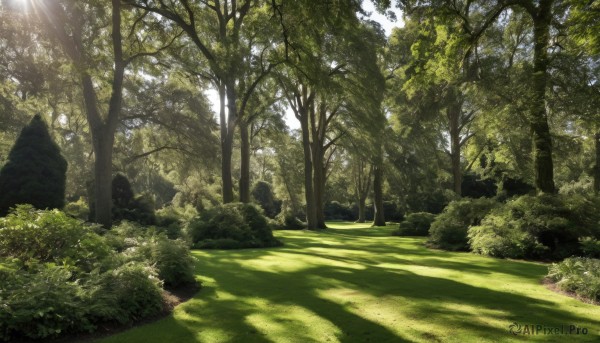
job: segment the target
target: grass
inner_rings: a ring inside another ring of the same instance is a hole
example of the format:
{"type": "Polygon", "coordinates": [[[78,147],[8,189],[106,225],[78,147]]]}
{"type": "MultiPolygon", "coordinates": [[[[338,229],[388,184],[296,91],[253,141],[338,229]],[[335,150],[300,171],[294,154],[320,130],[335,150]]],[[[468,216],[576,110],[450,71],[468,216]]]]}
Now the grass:
{"type": "Polygon", "coordinates": [[[205,286],[192,300],[177,307],[171,317],[107,338],[101,342],[403,342],[516,342],[525,339],[543,342],[600,342],[600,308],[550,291],[540,281],[547,273],[547,265],[535,263],[494,259],[466,253],[453,253],[423,248],[423,238],[395,237],[389,236],[394,227],[369,228],[364,224],[330,223],[330,229],[320,233],[299,231],[277,232],[276,236],[284,241],[285,246],[279,248],[230,251],[193,251],[197,260],[197,275],[205,286]],[[549,327],[575,325],[589,330],[587,335],[552,335],[512,336],[508,326],[515,322],[522,325],[542,325],[549,327]]]}

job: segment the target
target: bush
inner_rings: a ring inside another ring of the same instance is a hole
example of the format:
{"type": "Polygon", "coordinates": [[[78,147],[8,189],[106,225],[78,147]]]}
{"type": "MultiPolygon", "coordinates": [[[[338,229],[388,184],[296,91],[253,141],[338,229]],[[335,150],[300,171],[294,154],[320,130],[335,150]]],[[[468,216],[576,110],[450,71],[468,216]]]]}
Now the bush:
{"type": "Polygon", "coordinates": [[[52,140],[47,127],[40,115],[36,115],[27,126],[23,128],[8,156],[8,160],[0,172],[0,216],[6,215],[11,208],[18,204],[30,204],[39,209],[61,209],[64,205],[67,162],[61,154],[58,145],[52,140]]]}
{"type": "Polygon", "coordinates": [[[600,260],[596,259],[573,257],[575,258],[568,258],[561,262],[552,264],[549,268],[548,277],[555,282],[560,289],[576,293],[578,295],[597,302],[600,301],[600,260]]]}
{"type": "Polygon", "coordinates": [[[393,232],[392,235],[399,236],[427,236],[429,232],[430,227],[435,218],[435,215],[430,213],[424,212],[419,212],[415,213],[412,213],[407,216],[405,221],[401,222],[398,229],[393,232]]]}
{"type": "Polygon", "coordinates": [[[146,194],[135,196],[128,180],[123,174],[119,173],[114,176],[112,183],[112,196],[113,204],[112,211],[113,221],[118,221],[124,220],[133,221],[145,225],[154,225],[156,222],[156,218],[154,210],[154,202],[152,197],[146,194]]]}
{"type": "Polygon", "coordinates": [[[179,214],[175,209],[171,207],[167,207],[160,210],[156,212],[156,219],[157,231],[160,232],[165,233],[169,239],[183,238],[182,231],[182,221],[179,214]]]}
{"type": "Polygon", "coordinates": [[[306,224],[296,217],[293,213],[289,212],[281,212],[276,218],[274,226],[275,229],[284,230],[302,230],[306,228],[306,224]]]}
{"type": "Polygon", "coordinates": [[[4,269],[0,276],[0,340],[38,339],[57,336],[62,333],[85,331],[92,331],[95,327],[90,320],[87,309],[81,296],[86,291],[80,283],[72,280],[72,274],[67,267],[59,266],[51,263],[39,264],[34,262],[30,264],[30,270],[26,271],[18,268],[4,269]]]}
{"type": "Polygon", "coordinates": [[[252,204],[235,203],[231,203],[214,207],[202,213],[188,224],[188,232],[196,248],[211,248],[215,247],[213,240],[227,240],[229,248],[268,247],[281,245],[281,243],[273,237],[271,228],[261,210],[252,204]],[[238,242],[236,247],[232,241],[238,242]]]}
{"type": "Polygon", "coordinates": [[[469,251],[469,243],[467,235],[470,226],[479,225],[482,219],[494,208],[499,204],[492,199],[483,198],[477,199],[472,199],[464,198],[464,199],[451,202],[441,214],[437,216],[431,226],[429,233],[428,245],[437,248],[453,251],[469,251]]]}
{"type": "Polygon", "coordinates": [[[87,201],[82,198],[75,202],[70,202],[66,204],[64,208],[64,212],[70,216],[84,221],[88,219],[90,214],[90,210],[89,210],[87,201]]]}
{"type": "Polygon", "coordinates": [[[487,178],[482,178],[478,175],[474,173],[465,173],[462,180],[461,187],[461,193],[463,197],[478,198],[485,197],[489,198],[495,196],[497,191],[497,187],[496,183],[493,179],[487,178]]]}
{"type": "Polygon", "coordinates": [[[149,230],[145,230],[136,224],[129,222],[122,222],[121,224],[113,228],[107,236],[113,247],[119,251],[122,251],[126,261],[131,261],[144,262],[154,266],[156,269],[158,277],[168,286],[175,287],[183,284],[195,282],[194,273],[195,260],[190,254],[188,243],[180,239],[171,240],[163,233],[158,232],[152,228],[149,230]]]}
{"type": "Polygon", "coordinates": [[[336,220],[351,221],[355,219],[352,207],[344,205],[336,201],[332,201],[325,204],[324,209],[324,215],[326,220],[336,220]]]}
{"type": "Polygon", "coordinates": [[[281,210],[281,202],[275,199],[272,189],[271,185],[267,182],[263,181],[259,181],[255,183],[252,189],[251,194],[253,198],[261,207],[264,211],[265,215],[270,218],[274,218],[281,210]]]}
{"type": "Polygon", "coordinates": [[[531,196],[527,195],[512,200],[494,210],[477,226],[470,229],[469,234],[471,245],[474,251],[483,254],[499,257],[545,259],[562,259],[569,256],[582,254],[580,239],[584,237],[600,238],[600,231],[598,225],[600,218],[599,210],[600,204],[597,198],[587,198],[581,195],[549,195],[531,196]]]}
{"type": "Polygon", "coordinates": [[[386,221],[395,222],[399,223],[403,221],[404,219],[404,213],[400,207],[396,202],[392,201],[384,201],[383,204],[384,213],[386,221]]]}
{"type": "Polygon", "coordinates": [[[189,252],[188,244],[181,240],[172,240],[152,229],[144,230],[134,224],[124,222],[102,236],[93,232],[93,228],[56,210],[48,211],[35,210],[30,205],[20,206],[5,218],[0,218],[0,340],[38,339],[57,336],[69,332],[93,331],[100,322],[108,321],[129,322],[153,315],[162,310],[162,285],[176,286],[182,283],[194,281],[194,261],[189,252]]]}
{"type": "Polygon", "coordinates": [[[163,309],[162,290],[162,284],[158,277],[155,269],[147,264],[132,261],[120,266],[115,269],[99,275],[92,283],[95,286],[88,296],[89,307],[96,310],[90,315],[97,321],[108,321],[115,320],[121,323],[126,323],[157,314],[163,309]]]}
{"type": "Polygon", "coordinates": [[[93,227],[86,225],[81,221],[70,217],[64,213],[57,210],[49,210],[43,211],[34,209],[31,205],[20,205],[5,218],[0,218],[0,256],[16,258],[24,262],[35,260],[46,262],[53,262],[60,265],[66,265],[75,267],[84,271],[89,271],[98,266],[100,262],[110,254],[110,248],[100,236],[93,232],[93,227]]]}
{"type": "Polygon", "coordinates": [[[600,258],[600,240],[597,239],[592,237],[584,237],[580,239],[580,243],[583,256],[591,258],[600,258]]]}

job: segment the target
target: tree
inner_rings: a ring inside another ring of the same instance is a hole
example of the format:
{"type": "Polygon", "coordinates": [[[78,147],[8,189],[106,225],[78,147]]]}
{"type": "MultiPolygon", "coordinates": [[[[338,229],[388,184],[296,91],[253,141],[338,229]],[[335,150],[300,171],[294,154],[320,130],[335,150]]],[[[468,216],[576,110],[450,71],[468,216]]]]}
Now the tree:
{"type": "MultiPolygon", "coordinates": [[[[128,11],[123,18],[121,0],[112,0],[109,12],[103,3],[75,3],[68,1],[55,1],[35,4],[41,7],[33,12],[47,28],[52,38],[58,42],[64,53],[72,63],[80,81],[88,124],[90,128],[95,158],[94,167],[94,185],[95,221],[109,228],[112,222],[111,213],[111,189],[113,149],[116,129],[118,125],[123,99],[123,87],[126,69],[136,58],[158,54],[165,46],[148,46],[144,44],[146,35],[155,35],[161,38],[165,36],[151,30],[135,31],[138,22],[144,18],[146,14],[128,11]],[[131,25],[128,45],[124,43],[122,30],[125,23],[131,25]],[[104,85],[110,88],[109,95],[98,85],[104,85]],[[106,46],[106,50],[111,49],[111,54],[96,46],[106,46]],[[110,77],[104,75],[108,69],[110,77]]],[[[157,39],[159,45],[164,39],[157,39]]]]}
{"type": "MultiPolygon", "coordinates": [[[[195,48],[195,53],[199,53],[207,63],[200,68],[192,52],[191,57],[186,63],[191,73],[210,81],[219,93],[220,105],[219,113],[221,148],[221,170],[223,203],[228,203],[234,200],[232,169],[233,145],[236,128],[244,118],[247,102],[257,86],[277,63],[267,63],[266,50],[272,46],[268,36],[265,43],[265,36],[246,31],[253,29],[260,31],[268,19],[262,9],[263,1],[247,0],[240,3],[234,0],[195,3],[185,0],[169,2],[150,0],[127,0],[128,4],[159,15],[184,31],[187,38],[187,43],[195,48]],[[265,44],[260,47],[252,45],[259,42],[265,44]],[[251,18],[256,15],[260,18],[251,18]]],[[[247,122],[243,121],[241,129],[242,137],[242,173],[240,195],[242,201],[248,202],[250,194],[249,165],[249,155],[247,131],[247,122]]]]}
{"type": "Polygon", "coordinates": [[[6,215],[9,209],[18,204],[28,203],[39,209],[54,208],[62,208],[64,205],[67,162],[61,154],[59,148],[50,136],[47,126],[40,115],[35,115],[31,121],[21,132],[9,154],[8,161],[0,172],[0,215],[6,215]]]}

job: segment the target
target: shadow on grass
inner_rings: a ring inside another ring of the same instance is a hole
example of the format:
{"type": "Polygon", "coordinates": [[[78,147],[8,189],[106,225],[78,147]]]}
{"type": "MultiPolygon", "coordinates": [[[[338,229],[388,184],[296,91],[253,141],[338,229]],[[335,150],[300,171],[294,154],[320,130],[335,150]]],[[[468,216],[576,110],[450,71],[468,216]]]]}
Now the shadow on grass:
{"type": "Polygon", "coordinates": [[[473,255],[425,249],[422,245],[423,239],[390,237],[385,234],[394,228],[358,228],[350,222],[348,226],[317,232],[295,232],[281,233],[285,246],[279,248],[232,251],[194,252],[198,258],[197,273],[207,278],[206,287],[191,301],[180,306],[175,316],[167,320],[163,331],[168,330],[171,336],[154,327],[154,334],[143,337],[144,329],[134,335],[123,336],[123,341],[155,342],[167,340],[209,342],[311,342],[320,341],[365,342],[410,342],[414,341],[443,342],[460,332],[469,340],[480,338],[488,341],[509,340],[508,324],[514,322],[529,324],[558,325],[584,323],[600,329],[599,318],[585,318],[559,308],[553,299],[540,299],[487,287],[486,283],[475,285],[447,278],[417,273],[422,268],[430,272],[436,269],[478,276],[500,274],[532,284],[537,283],[547,270],[545,265],[478,257],[473,255]],[[406,265],[416,269],[405,270],[406,265]]]}

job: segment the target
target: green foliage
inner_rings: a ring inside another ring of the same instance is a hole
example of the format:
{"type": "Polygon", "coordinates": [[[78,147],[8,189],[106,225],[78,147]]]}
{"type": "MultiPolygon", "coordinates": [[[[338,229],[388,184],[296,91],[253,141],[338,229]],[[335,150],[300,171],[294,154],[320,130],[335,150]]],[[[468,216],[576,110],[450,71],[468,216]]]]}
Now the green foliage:
{"type": "Polygon", "coordinates": [[[90,212],[87,201],[86,201],[81,197],[76,201],[67,203],[64,208],[64,212],[69,215],[78,219],[82,220],[86,220],[89,218],[90,212]]]}
{"type": "Polygon", "coordinates": [[[306,228],[306,224],[302,221],[290,211],[284,211],[279,214],[275,219],[275,229],[282,230],[302,230],[306,228]]]}
{"type": "Polygon", "coordinates": [[[340,203],[336,201],[332,201],[325,204],[324,209],[325,220],[338,220],[351,221],[357,218],[356,217],[351,206],[345,205],[340,203]]]}
{"type": "Polygon", "coordinates": [[[185,283],[194,283],[194,267],[195,261],[189,252],[189,244],[181,239],[172,240],[167,237],[167,235],[154,228],[148,230],[141,227],[137,223],[123,221],[120,225],[113,228],[107,235],[110,244],[117,250],[122,252],[126,261],[131,261],[144,262],[154,266],[160,279],[168,286],[175,287],[185,283]]]}
{"type": "Polygon", "coordinates": [[[95,319],[104,321],[115,320],[121,323],[126,323],[157,314],[163,309],[161,282],[158,277],[155,269],[148,264],[132,261],[124,264],[112,270],[97,276],[92,282],[94,286],[90,292],[89,299],[91,308],[96,310],[91,314],[95,319]]]}
{"type": "Polygon", "coordinates": [[[469,227],[480,224],[481,220],[494,208],[499,205],[495,200],[483,198],[477,199],[470,199],[466,198],[461,200],[453,201],[447,206],[441,214],[437,216],[429,231],[430,235],[428,240],[428,244],[433,247],[453,251],[465,251],[469,250],[469,243],[467,235],[469,227]]]}
{"type": "Polygon", "coordinates": [[[4,218],[0,218],[0,256],[17,258],[24,262],[35,260],[46,262],[53,262],[57,264],[71,266],[88,272],[97,267],[100,262],[110,254],[110,249],[103,239],[93,231],[93,227],[84,224],[79,220],[70,217],[64,213],[57,210],[46,211],[36,210],[30,205],[19,205],[14,211],[4,218]]]}
{"type": "Polygon", "coordinates": [[[0,341],[27,338],[37,339],[52,337],[71,332],[92,331],[101,322],[116,321],[126,323],[156,314],[163,309],[162,285],[175,286],[185,283],[194,282],[194,259],[189,253],[189,244],[182,240],[171,240],[153,228],[143,229],[135,224],[125,222],[101,236],[94,232],[94,228],[57,210],[36,210],[30,205],[20,205],[6,217],[0,219],[0,341]]]}
{"type": "Polygon", "coordinates": [[[182,237],[182,221],[180,218],[180,214],[172,207],[166,207],[156,212],[156,230],[159,232],[164,232],[169,239],[176,239],[182,237]]]}
{"type": "Polygon", "coordinates": [[[470,243],[473,251],[483,254],[500,257],[544,259],[561,259],[572,255],[581,253],[580,238],[585,237],[599,238],[600,234],[598,226],[600,215],[598,211],[600,204],[597,198],[591,198],[578,195],[545,195],[536,196],[523,196],[510,201],[502,206],[495,209],[485,217],[481,224],[470,229],[469,233],[470,243]]]}
{"type": "Polygon", "coordinates": [[[594,301],[600,301],[600,260],[596,259],[573,257],[568,258],[561,262],[552,264],[549,268],[548,277],[557,284],[559,288],[565,291],[575,292],[578,295],[594,301]]]}
{"type": "Polygon", "coordinates": [[[48,133],[48,128],[40,116],[36,115],[22,131],[11,150],[8,157],[8,161],[0,172],[0,215],[6,215],[10,208],[18,204],[30,204],[39,209],[54,208],[63,208],[65,201],[65,182],[67,167],[67,162],[61,154],[59,148],[48,133]]]}
{"type": "Polygon", "coordinates": [[[409,214],[404,221],[399,224],[399,228],[392,233],[392,235],[399,236],[428,236],[431,225],[435,219],[436,216],[433,214],[425,212],[418,212],[409,214]]]}
{"type": "Polygon", "coordinates": [[[402,209],[398,204],[397,202],[393,201],[384,201],[383,204],[384,212],[386,221],[395,222],[401,222],[405,219],[404,217],[404,213],[402,209]]]}
{"type": "Polygon", "coordinates": [[[252,189],[251,194],[255,201],[261,206],[264,211],[265,215],[270,218],[274,218],[281,210],[281,202],[277,201],[274,196],[271,185],[264,181],[259,181],[255,183],[252,189]]]}
{"type": "Polygon", "coordinates": [[[580,243],[583,256],[593,258],[600,258],[600,240],[597,239],[592,237],[584,237],[580,239],[580,243]]]}
{"type": "Polygon", "coordinates": [[[21,338],[38,339],[57,336],[62,333],[84,331],[90,331],[95,328],[89,317],[89,313],[84,300],[85,289],[80,282],[74,281],[68,267],[57,265],[53,263],[40,263],[34,262],[28,271],[16,268],[9,270],[5,269],[0,275],[0,340],[9,340],[21,338]]]}
{"type": "Polygon", "coordinates": [[[156,217],[154,211],[154,202],[152,197],[146,194],[135,196],[130,184],[126,177],[123,174],[119,173],[114,176],[112,183],[112,194],[113,206],[112,210],[113,220],[116,221],[127,220],[137,222],[146,225],[154,225],[156,222],[156,217]]]}
{"type": "Polygon", "coordinates": [[[241,248],[277,246],[282,244],[273,237],[270,225],[261,210],[254,205],[250,204],[236,203],[231,203],[217,206],[205,211],[189,223],[187,230],[196,248],[214,248],[221,243],[226,242],[227,248],[241,248]],[[218,240],[226,240],[222,242],[218,240]],[[232,242],[237,242],[237,245],[232,242]]]}

